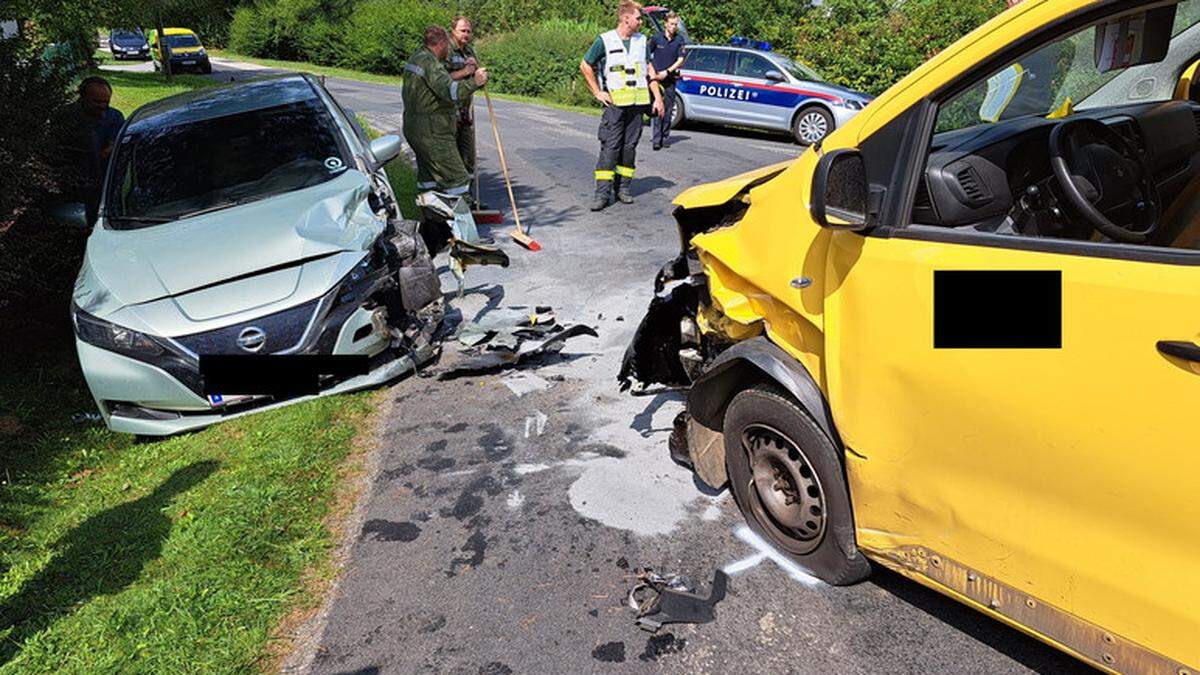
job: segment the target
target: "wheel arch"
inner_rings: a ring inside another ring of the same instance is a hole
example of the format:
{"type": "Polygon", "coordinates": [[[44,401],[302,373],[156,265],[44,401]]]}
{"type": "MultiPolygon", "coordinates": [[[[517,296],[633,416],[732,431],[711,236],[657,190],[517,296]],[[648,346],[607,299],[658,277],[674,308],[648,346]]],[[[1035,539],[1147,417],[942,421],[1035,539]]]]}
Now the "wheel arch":
{"type": "Polygon", "coordinates": [[[725,411],[733,397],[741,390],[759,383],[773,383],[784,389],[813,419],[840,451],[842,446],[835,429],[829,407],[817,383],[804,365],[765,337],[755,337],[738,343],[721,353],[691,386],[687,399],[688,412],[693,419],[708,428],[718,430],[722,428],[725,411]]]}
{"type": "Polygon", "coordinates": [[[810,108],[817,107],[821,108],[833,118],[833,127],[831,127],[830,132],[836,129],[837,121],[836,115],[832,106],[826,101],[819,98],[813,97],[802,102],[795,107],[790,118],[789,128],[794,128],[796,121],[801,113],[810,108]]]}

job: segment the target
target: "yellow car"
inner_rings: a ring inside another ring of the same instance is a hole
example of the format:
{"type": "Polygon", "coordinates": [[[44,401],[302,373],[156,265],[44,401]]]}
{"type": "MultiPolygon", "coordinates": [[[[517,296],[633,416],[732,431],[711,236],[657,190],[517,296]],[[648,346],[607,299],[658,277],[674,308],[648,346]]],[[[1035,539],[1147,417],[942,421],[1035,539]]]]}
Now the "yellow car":
{"type": "MultiPolygon", "coordinates": [[[[186,28],[164,28],[166,50],[169,54],[172,73],[189,70],[207,74],[212,73],[212,66],[207,52],[196,33],[186,28]]],[[[149,42],[155,70],[161,70],[164,57],[163,40],[159,40],[158,31],[154,30],[149,33],[149,42]]]]}
{"type": "Polygon", "coordinates": [[[659,272],[655,298],[626,355],[620,376],[624,386],[688,386],[687,406],[671,439],[671,454],[712,487],[727,484],[752,527],[812,572],[834,585],[862,580],[874,563],[891,568],[1098,667],[1113,672],[1200,673],[1200,442],[1192,425],[1200,406],[1200,81],[1192,83],[1200,53],[1200,2],[1025,0],[938,54],[868,105],[862,113],[794,160],[686,191],[675,200],[682,253],[659,272]]]}

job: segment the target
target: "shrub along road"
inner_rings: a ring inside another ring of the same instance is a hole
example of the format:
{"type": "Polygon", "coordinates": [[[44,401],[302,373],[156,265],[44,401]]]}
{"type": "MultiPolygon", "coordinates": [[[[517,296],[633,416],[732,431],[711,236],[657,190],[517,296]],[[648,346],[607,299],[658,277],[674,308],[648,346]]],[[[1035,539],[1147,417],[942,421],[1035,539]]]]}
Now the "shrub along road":
{"type": "MultiPolygon", "coordinates": [[[[513,245],[499,226],[492,233],[514,260],[509,269],[470,269],[465,297],[451,302],[468,320],[485,307],[552,304],[562,321],[593,324],[601,336],[570,341],[562,360],[532,371],[548,387],[519,397],[503,383],[508,373],[441,382],[429,377],[408,378],[386,392],[395,402],[382,431],[377,469],[345,574],[293,663],[320,672],[578,672],[638,670],[651,663],[670,672],[765,670],[813,672],[1071,672],[1085,668],[1005,626],[883,570],[859,586],[841,589],[798,582],[767,561],[736,575],[713,624],[673,627],[653,637],[635,627],[623,600],[637,565],[683,574],[706,583],[715,569],[756,553],[734,535],[742,519],[727,492],[707,493],[666,456],[666,438],[680,399],[672,393],[635,398],[617,393],[615,375],[621,355],[651,295],[652,277],[678,247],[669,201],[682,189],[795,156],[800,149],[778,137],[681,129],[669,149],[655,153],[643,142],[633,205],[615,205],[597,215],[586,210],[597,147],[596,118],[513,101],[495,102],[523,217],[545,249],[535,255],[513,245]]],[[[398,87],[329,78],[327,85],[340,102],[384,131],[397,131],[402,121],[398,87]]],[[[508,208],[485,107],[479,99],[476,110],[485,201],[508,208]]],[[[262,72],[217,62],[221,80],[262,72]]]]}

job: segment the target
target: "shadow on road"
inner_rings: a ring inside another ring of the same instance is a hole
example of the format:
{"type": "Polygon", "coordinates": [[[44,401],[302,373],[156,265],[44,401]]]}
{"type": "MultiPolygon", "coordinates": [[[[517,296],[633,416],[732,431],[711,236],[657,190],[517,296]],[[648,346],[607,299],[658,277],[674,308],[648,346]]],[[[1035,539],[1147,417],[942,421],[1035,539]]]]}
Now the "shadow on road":
{"type": "Polygon", "coordinates": [[[0,632],[8,631],[0,645],[0,665],[6,664],[16,656],[26,642],[78,607],[98,596],[117,594],[136,581],[147,564],[159,557],[172,526],[172,520],[162,512],[178,496],[203,481],[219,468],[217,461],[202,461],[179,469],[149,494],[101,512],[91,517],[65,534],[53,547],[57,552],[45,567],[6,600],[0,610],[0,632]]]}
{"type": "Polygon", "coordinates": [[[896,573],[877,566],[869,582],[907,603],[1038,673],[1060,675],[1096,673],[1091,667],[967,606],[927,588],[896,573]]]}

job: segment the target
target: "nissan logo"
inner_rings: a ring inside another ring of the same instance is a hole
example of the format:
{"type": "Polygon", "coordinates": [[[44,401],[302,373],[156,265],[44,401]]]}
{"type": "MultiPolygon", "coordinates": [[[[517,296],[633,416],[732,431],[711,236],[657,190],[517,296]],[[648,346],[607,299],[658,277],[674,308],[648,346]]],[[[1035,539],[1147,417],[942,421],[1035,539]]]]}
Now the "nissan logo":
{"type": "Polygon", "coordinates": [[[236,341],[238,346],[243,350],[249,352],[258,352],[266,345],[266,332],[257,327],[251,326],[242,330],[236,341]]]}

